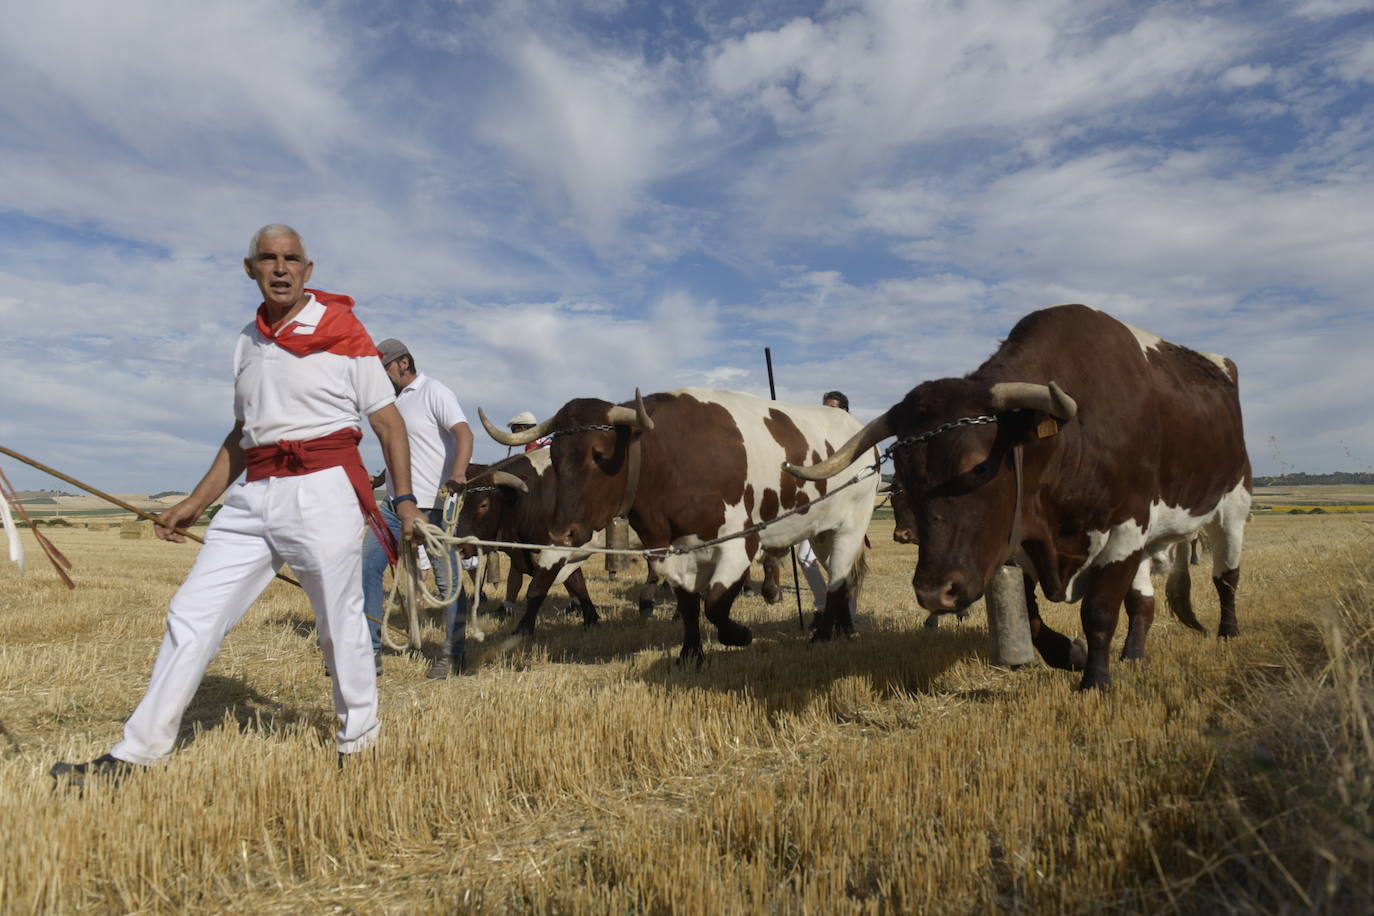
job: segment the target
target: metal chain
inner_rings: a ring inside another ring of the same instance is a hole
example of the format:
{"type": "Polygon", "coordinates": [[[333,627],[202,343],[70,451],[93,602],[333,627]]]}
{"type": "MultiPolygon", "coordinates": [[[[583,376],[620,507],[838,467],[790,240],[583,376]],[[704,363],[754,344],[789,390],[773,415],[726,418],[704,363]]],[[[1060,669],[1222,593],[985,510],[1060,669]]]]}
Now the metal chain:
{"type": "Polygon", "coordinates": [[[928,441],[943,433],[956,428],[968,426],[984,425],[997,422],[997,417],[993,415],[982,415],[978,416],[965,417],[950,421],[921,434],[900,439],[893,443],[883,454],[884,459],[889,458],[898,449],[928,441]]]}
{"type": "Polygon", "coordinates": [[[600,424],[598,425],[586,425],[551,431],[547,434],[547,438],[554,438],[558,436],[585,431],[613,431],[618,428],[613,425],[600,424]]]}
{"type": "MultiPolygon", "coordinates": [[[[797,515],[880,472],[883,464],[890,459],[897,449],[928,441],[943,433],[960,427],[982,425],[997,422],[997,416],[981,415],[952,420],[921,434],[897,440],[870,465],[847,482],[778,516],[745,529],[691,546],[670,545],[666,547],[634,549],[603,548],[584,545],[577,547],[562,547],[557,545],[483,540],[472,536],[459,537],[445,534],[439,529],[424,523],[417,523],[417,529],[424,527],[424,538],[427,543],[447,543],[454,546],[471,544],[482,547],[508,548],[534,550],[558,550],[570,553],[609,554],[661,559],[676,555],[683,555],[715,547],[720,544],[759,532],[792,516],[797,515]]],[[[589,425],[554,431],[548,435],[553,436],[582,431],[609,431],[617,428],[611,425],[589,425]]],[[[469,493],[477,488],[467,488],[469,493]]]]}

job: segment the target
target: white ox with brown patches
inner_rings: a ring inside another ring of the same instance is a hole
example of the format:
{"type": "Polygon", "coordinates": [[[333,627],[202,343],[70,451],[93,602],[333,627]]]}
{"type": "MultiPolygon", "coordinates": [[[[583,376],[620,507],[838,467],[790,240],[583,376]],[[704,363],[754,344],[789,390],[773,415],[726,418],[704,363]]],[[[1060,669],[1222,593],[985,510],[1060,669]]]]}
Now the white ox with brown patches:
{"type": "Polygon", "coordinates": [[[483,424],[496,441],[513,446],[552,434],[551,454],[557,496],[550,536],[555,544],[579,546],[617,515],[625,515],[646,547],[695,547],[764,522],[781,519],[760,531],[689,553],[651,560],[656,571],[674,587],[685,629],[681,658],[702,658],[699,619],[702,601],[723,645],[747,645],[753,639],[750,629],[729,619],[731,605],[744,583],[752,560],[762,551],[775,555],[808,538],[830,574],[826,606],[814,638],[829,639],[836,627],[852,632],[848,597],[862,576],[864,539],[881,479],[876,473],[824,500],[819,497],[859,475],[871,461],[867,453],[833,481],[803,482],[781,470],[783,462],[810,463],[824,459],[862,427],[844,411],[831,407],[783,404],[721,389],[683,388],[616,405],[597,399],[574,399],[533,430],[513,435],[496,428],[482,413],[483,424]],[[779,517],[800,506],[805,510],[785,518],[779,517]]]}

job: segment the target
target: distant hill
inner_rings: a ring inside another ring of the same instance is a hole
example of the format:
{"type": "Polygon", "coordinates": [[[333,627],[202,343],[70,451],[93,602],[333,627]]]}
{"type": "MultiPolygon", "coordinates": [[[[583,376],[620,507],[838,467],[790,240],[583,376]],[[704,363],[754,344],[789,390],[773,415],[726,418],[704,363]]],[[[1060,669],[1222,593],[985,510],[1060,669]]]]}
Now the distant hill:
{"type": "Polygon", "coordinates": [[[1279,486],[1325,485],[1374,485],[1374,473],[1366,472],[1336,472],[1325,474],[1312,474],[1301,472],[1296,472],[1276,476],[1254,477],[1254,486],[1272,487],[1279,486]]]}
{"type": "Polygon", "coordinates": [[[156,500],[171,496],[186,496],[186,491],[163,491],[158,493],[150,494],[148,498],[151,500],[156,500]]]}

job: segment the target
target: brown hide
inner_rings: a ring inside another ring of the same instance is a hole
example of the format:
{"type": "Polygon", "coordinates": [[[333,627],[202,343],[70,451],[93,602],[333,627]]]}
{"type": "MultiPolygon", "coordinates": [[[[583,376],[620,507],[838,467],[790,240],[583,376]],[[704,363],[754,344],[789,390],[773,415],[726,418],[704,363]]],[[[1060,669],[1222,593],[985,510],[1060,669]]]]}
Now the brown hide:
{"type": "MultiPolygon", "coordinates": [[[[628,483],[627,453],[630,435],[639,436],[642,458],[636,498],[628,518],[646,547],[666,546],[677,538],[693,535],[709,540],[723,533],[726,504],[738,503],[745,495],[746,455],[742,435],[725,407],[683,394],[654,394],[643,399],[654,421],[654,430],[644,433],[621,427],[614,431],[587,431],[555,436],[551,454],[558,485],[552,532],[557,543],[581,544],[595,530],[606,526],[619,506],[628,483]]],[[[605,423],[610,404],[600,400],[580,399],[569,402],[556,414],[555,430],[605,423]]],[[[770,499],[775,506],[779,496],[770,489],[764,492],[760,513],[767,519],[770,499]]]]}
{"type": "Polygon", "coordinates": [[[1011,465],[1012,446],[1024,444],[1024,495],[1021,544],[1034,563],[1043,589],[1054,600],[1064,600],[1068,582],[1087,559],[1089,532],[1101,532],[1130,519],[1146,526],[1152,501],[1188,509],[1195,516],[1208,512],[1241,480],[1250,485],[1237,388],[1232,376],[1203,355],[1164,341],[1145,353],[1130,329],[1104,313],[1073,304],[1038,311],[1022,318],[995,354],[965,379],[943,379],[921,384],[887,412],[892,431],[899,438],[924,432],[952,419],[988,413],[988,389],[996,382],[1056,383],[1078,402],[1078,414],[1056,435],[1038,439],[1036,431],[1044,417],[1029,410],[1003,413],[996,424],[956,428],[927,443],[897,450],[896,477],[914,505],[921,548],[916,580],[924,605],[942,587],[961,608],[981,595],[984,584],[1006,552],[1016,494],[1011,465]]]}

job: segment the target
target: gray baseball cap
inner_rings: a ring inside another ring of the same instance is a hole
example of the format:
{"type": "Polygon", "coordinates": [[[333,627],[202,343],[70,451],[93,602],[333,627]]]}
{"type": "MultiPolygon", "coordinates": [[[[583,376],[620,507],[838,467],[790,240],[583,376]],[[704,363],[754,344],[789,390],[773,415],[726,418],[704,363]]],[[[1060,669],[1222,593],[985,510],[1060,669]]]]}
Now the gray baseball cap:
{"type": "Polygon", "coordinates": [[[411,355],[409,349],[400,340],[389,338],[376,345],[384,367],[402,356],[411,355]]]}

